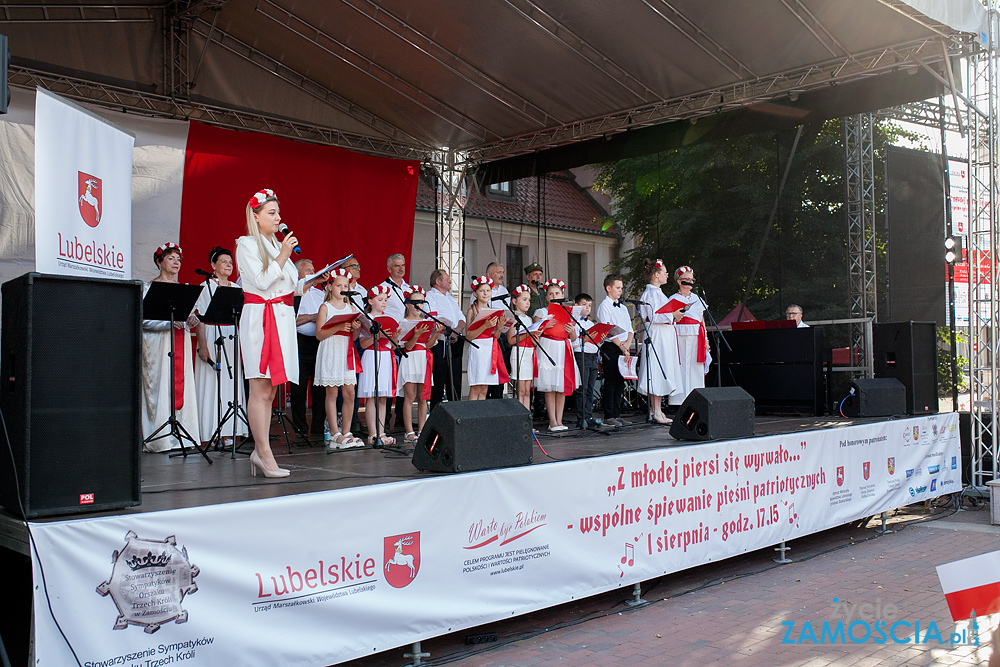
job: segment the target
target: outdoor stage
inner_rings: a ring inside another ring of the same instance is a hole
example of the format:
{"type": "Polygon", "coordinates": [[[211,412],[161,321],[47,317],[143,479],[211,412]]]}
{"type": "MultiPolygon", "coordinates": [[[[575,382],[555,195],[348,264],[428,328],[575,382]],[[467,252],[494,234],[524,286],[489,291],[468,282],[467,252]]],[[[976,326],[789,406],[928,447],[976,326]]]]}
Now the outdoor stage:
{"type": "MultiPolygon", "coordinates": [[[[554,605],[778,543],[884,511],[961,490],[957,413],[889,420],[758,418],[755,438],[699,443],[673,441],[665,427],[638,425],[604,433],[572,431],[560,438],[542,437],[531,466],[453,475],[421,473],[404,456],[367,449],[325,454],[321,448],[285,448],[283,439],[271,442],[279,463],[293,472],[285,479],[252,478],[246,457],[213,452],[213,466],[196,455],[186,459],[148,454],[142,457],[142,506],[118,512],[31,522],[36,665],[87,665],[153,665],[166,658],[189,665],[327,665],[554,605]]],[[[0,522],[3,545],[28,551],[26,529],[6,513],[0,522]]]]}

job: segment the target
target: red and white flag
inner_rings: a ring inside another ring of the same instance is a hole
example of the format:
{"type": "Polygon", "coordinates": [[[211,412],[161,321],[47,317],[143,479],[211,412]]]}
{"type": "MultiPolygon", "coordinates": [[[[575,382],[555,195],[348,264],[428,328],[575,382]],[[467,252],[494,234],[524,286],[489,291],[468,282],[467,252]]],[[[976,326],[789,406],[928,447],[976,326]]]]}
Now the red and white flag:
{"type": "Polygon", "coordinates": [[[937,573],[954,622],[971,618],[973,611],[977,617],[1000,612],[1000,550],[937,566],[937,573]]]}

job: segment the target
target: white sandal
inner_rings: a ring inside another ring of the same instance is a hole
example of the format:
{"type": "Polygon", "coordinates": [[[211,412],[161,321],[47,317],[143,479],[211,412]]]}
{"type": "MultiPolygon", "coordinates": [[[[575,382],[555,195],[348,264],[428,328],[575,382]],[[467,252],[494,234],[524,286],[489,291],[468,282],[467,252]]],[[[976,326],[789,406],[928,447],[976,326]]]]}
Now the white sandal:
{"type": "Polygon", "coordinates": [[[339,449],[348,449],[362,447],[364,446],[364,442],[360,439],[354,436],[351,432],[343,433],[343,439],[340,445],[339,449]]]}
{"type": "Polygon", "coordinates": [[[412,431],[405,434],[404,438],[404,442],[410,443],[414,443],[418,441],[418,436],[416,432],[412,431]]]}

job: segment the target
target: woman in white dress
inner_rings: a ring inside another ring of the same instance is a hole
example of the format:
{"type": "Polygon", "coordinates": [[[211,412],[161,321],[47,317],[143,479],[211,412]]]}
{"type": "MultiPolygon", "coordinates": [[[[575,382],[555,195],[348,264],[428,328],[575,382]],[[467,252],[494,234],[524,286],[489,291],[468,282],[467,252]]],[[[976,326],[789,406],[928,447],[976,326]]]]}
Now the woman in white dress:
{"type": "MultiPolygon", "coordinates": [[[[142,326],[142,362],[143,398],[142,422],[144,439],[149,437],[169,419],[171,410],[170,364],[171,336],[174,340],[175,356],[175,390],[174,401],[178,421],[196,443],[200,442],[200,436],[192,351],[187,331],[199,322],[193,314],[184,321],[175,322],[172,332],[169,321],[144,320],[142,326]]],[[[177,283],[182,257],[182,249],[174,243],[165,243],[154,251],[154,261],[159,269],[159,275],[152,282],[177,283]]],[[[162,452],[182,448],[182,443],[174,436],[159,437],[169,432],[163,428],[154,440],[145,443],[145,450],[153,452],[162,452]]],[[[144,297],[151,283],[146,283],[143,289],[144,297]]]]}
{"type": "Polygon", "coordinates": [[[669,405],[681,405],[691,391],[705,386],[705,375],[709,369],[711,361],[704,318],[705,303],[699,296],[693,293],[694,279],[693,269],[686,265],[675,270],[674,275],[679,291],[670,298],[686,305],[681,317],[676,319],[674,326],[677,337],[677,348],[678,370],[674,380],[675,386],[669,397],[669,405]]]}
{"type": "MultiPolygon", "coordinates": [[[[539,346],[546,354],[536,350],[537,374],[535,381],[536,391],[544,392],[546,408],[549,418],[549,432],[559,432],[569,430],[562,422],[566,396],[570,396],[580,384],[580,374],[576,364],[571,342],[577,338],[576,326],[568,319],[568,315],[563,315],[563,319],[554,319],[542,325],[539,346]]],[[[533,316],[534,321],[539,321],[548,314],[551,307],[559,315],[558,301],[563,299],[565,294],[565,283],[559,279],[551,278],[542,285],[550,307],[537,309],[533,316]]]]}
{"type": "Polygon", "coordinates": [[[648,396],[650,415],[653,421],[663,424],[672,423],[662,412],[662,396],[670,396],[675,389],[674,379],[677,371],[677,359],[676,338],[673,323],[683,315],[680,311],[658,313],[669,301],[661,288],[667,281],[668,275],[662,260],[645,259],[643,274],[648,283],[640,299],[639,314],[645,324],[648,340],[644,342],[638,368],[637,388],[640,393],[648,396]]]}
{"type": "Polygon", "coordinates": [[[485,400],[487,392],[490,386],[506,384],[508,378],[498,340],[505,318],[502,314],[494,314],[476,325],[472,324],[482,309],[491,308],[490,300],[494,283],[492,279],[486,276],[480,276],[472,279],[471,286],[475,300],[467,312],[466,319],[469,324],[468,338],[476,343],[477,347],[469,346],[466,352],[467,372],[467,379],[470,389],[468,400],[485,400]]]}
{"type": "Polygon", "coordinates": [[[415,443],[425,423],[432,386],[433,362],[430,350],[436,343],[438,337],[443,329],[440,325],[426,318],[426,292],[419,285],[412,285],[403,292],[405,308],[404,319],[401,323],[401,343],[407,355],[399,360],[397,388],[397,396],[403,396],[402,420],[405,432],[404,441],[408,443],[415,443]],[[417,429],[413,429],[412,406],[415,400],[417,404],[417,429]],[[429,336],[425,342],[419,342],[420,337],[429,336]],[[409,334],[409,340],[403,340],[409,334]]]}
{"type": "Polygon", "coordinates": [[[279,384],[298,381],[298,357],[293,296],[302,293],[305,280],[298,280],[298,273],[290,257],[298,241],[289,233],[280,243],[276,237],[281,220],[278,200],[272,190],[266,188],[256,193],[246,205],[247,235],[237,239],[237,263],[240,268],[244,298],[244,306],[239,324],[245,377],[249,380],[250,394],[247,410],[255,446],[250,458],[253,475],[259,469],[267,477],[286,477],[290,471],[278,467],[269,445],[269,430],[272,404],[279,384]]]}
{"type": "MultiPolygon", "coordinates": [[[[234,419],[237,435],[246,435],[247,429],[243,419],[232,413],[219,430],[220,419],[228,411],[231,403],[240,406],[244,405],[243,382],[240,373],[241,365],[235,351],[235,326],[198,323],[196,330],[198,346],[194,372],[199,406],[199,425],[203,446],[207,447],[213,434],[218,430],[224,447],[231,444],[234,419]],[[236,389],[238,398],[234,401],[234,375],[236,375],[236,389]]],[[[205,314],[218,287],[237,287],[229,278],[233,272],[234,264],[231,251],[216,245],[209,253],[209,262],[214,277],[206,280],[200,296],[195,306],[195,314],[200,318],[205,314]]]]}

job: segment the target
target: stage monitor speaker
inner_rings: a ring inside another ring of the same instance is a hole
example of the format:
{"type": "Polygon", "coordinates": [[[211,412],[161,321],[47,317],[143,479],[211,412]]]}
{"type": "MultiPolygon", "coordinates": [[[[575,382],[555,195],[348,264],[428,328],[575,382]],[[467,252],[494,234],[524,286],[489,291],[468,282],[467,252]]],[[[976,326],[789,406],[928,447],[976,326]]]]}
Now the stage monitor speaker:
{"type": "Polygon", "coordinates": [[[753,397],[740,387],[709,387],[694,389],[679,408],[670,427],[670,435],[677,440],[707,440],[741,438],[754,435],[754,425],[755,407],[753,397]]]}
{"type": "Polygon", "coordinates": [[[532,464],[534,438],[532,432],[531,413],[516,399],[495,399],[481,401],[453,401],[439,404],[429,416],[421,433],[413,453],[412,463],[418,470],[436,472],[465,472],[532,464]]]}
{"type": "Polygon", "coordinates": [[[937,353],[936,324],[932,322],[921,322],[910,321],[876,324],[873,330],[874,372],[875,378],[895,378],[904,384],[906,394],[906,413],[911,414],[929,414],[938,412],[937,353]]]}
{"type": "Polygon", "coordinates": [[[2,284],[2,334],[0,344],[0,401],[10,446],[0,449],[0,502],[13,513],[25,518],[116,509],[140,504],[139,458],[141,447],[141,282],[93,279],[30,273],[2,284]]]}
{"type": "Polygon", "coordinates": [[[851,394],[845,399],[841,408],[844,415],[851,417],[874,417],[902,415],[907,413],[906,398],[906,391],[904,385],[898,380],[894,378],[854,379],[851,384],[851,394]]]}

